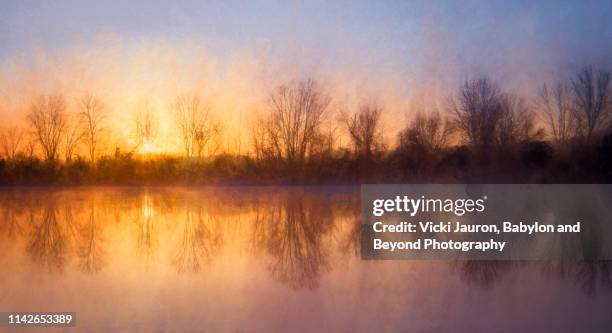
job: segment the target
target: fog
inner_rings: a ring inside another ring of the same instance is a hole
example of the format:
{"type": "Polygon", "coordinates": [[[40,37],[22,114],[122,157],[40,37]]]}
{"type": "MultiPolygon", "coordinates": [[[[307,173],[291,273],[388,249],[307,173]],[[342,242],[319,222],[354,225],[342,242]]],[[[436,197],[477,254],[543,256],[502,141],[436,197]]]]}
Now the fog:
{"type": "Polygon", "coordinates": [[[416,111],[446,110],[449,99],[463,81],[482,75],[489,76],[503,88],[531,101],[543,83],[565,80],[587,64],[610,69],[612,26],[607,22],[611,9],[606,3],[485,4],[468,2],[460,5],[454,3],[372,4],[263,4],[255,11],[252,4],[243,9],[228,5],[198,5],[187,3],[173,5],[118,5],[111,8],[97,8],[60,2],[56,6],[10,5],[2,16],[5,27],[0,35],[2,42],[0,76],[0,114],[5,122],[22,122],[33,98],[42,94],[62,94],[66,98],[69,111],[75,111],[77,97],[91,92],[102,99],[112,114],[112,138],[106,143],[108,147],[130,147],[134,113],[149,104],[159,122],[156,145],[163,151],[179,151],[180,144],[169,105],[179,94],[198,94],[222,125],[221,149],[233,152],[246,152],[250,141],[249,130],[255,114],[266,112],[265,101],[271,90],[288,81],[312,78],[319,82],[332,99],[327,122],[338,131],[340,144],[347,139],[336,120],[339,114],[353,111],[361,104],[374,101],[382,105],[385,140],[391,144],[396,140],[396,133],[416,111]]]}

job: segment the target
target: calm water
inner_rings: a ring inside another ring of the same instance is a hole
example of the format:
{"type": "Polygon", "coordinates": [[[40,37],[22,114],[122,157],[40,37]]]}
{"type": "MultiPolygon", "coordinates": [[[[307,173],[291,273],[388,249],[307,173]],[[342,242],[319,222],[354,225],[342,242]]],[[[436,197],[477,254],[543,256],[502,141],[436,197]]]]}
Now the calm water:
{"type": "Polygon", "coordinates": [[[91,332],[164,332],[435,332],[439,331],[492,332],[533,331],[575,332],[579,331],[610,332],[612,325],[612,266],[607,263],[526,263],[386,261],[361,261],[359,254],[359,188],[235,188],[105,188],[0,190],[0,311],[77,311],[77,330],[91,332]]]}

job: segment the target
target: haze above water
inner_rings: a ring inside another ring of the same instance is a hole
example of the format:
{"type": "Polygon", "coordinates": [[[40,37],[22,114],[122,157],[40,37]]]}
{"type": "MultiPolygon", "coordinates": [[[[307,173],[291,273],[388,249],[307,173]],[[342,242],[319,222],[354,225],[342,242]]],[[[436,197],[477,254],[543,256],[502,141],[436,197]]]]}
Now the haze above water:
{"type": "Polygon", "coordinates": [[[205,331],[216,332],[355,332],[438,331],[499,332],[502,326],[507,331],[603,332],[612,325],[611,269],[607,263],[526,263],[423,261],[361,261],[359,253],[359,189],[355,187],[272,188],[229,187],[225,188],[131,188],[17,189],[0,191],[0,267],[1,272],[0,307],[3,311],[76,311],[78,330],[93,332],[205,331]]]}

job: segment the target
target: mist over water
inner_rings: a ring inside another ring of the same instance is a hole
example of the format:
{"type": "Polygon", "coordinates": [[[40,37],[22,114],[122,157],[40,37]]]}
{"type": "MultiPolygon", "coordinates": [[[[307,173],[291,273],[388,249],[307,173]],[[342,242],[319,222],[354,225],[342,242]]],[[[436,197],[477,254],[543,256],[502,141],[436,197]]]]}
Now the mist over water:
{"type": "MultiPolygon", "coordinates": [[[[77,330],[91,332],[209,331],[214,332],[607,332],[612,324],[612,269],[610,261],[467,261],[361,260],[359,187],[193,186],[197,184],[296,184],[421,183],[605,183],[612,178],[610,116],[586,131],[574,123],[562,141],[536,129],[544,127],[535,101],[542,85],[581,79],[605,78],[612,69],[612,4],[608,1],[496,1],[329,1],[283,2],[124,1],[80,2],[59,0],[52,2],[6,1],[0,13],[0,184],[14,187],[0,189],[0,311],[77,311],[77,330]],[[316,127],[283,133],[284,147],[279,147],[280,128],[303,128],[304,121],[277,121],[294,109],[270,106],[273,97],[306,110],[299,117],[315,117],[316,127]],[[450,128],[484,118],[466,117],[482,109],[500,113],[486,124],[491,134],[472,137],[469,129],[450,128]],[[456,110],[454,119],[447,119],[451,99],[460,105],[462,93],[494,101],[456,110]],[[185,184],[193,187],[60,187],[66,184],[185,184]],[[34,134],[55,119],[58,133],[54,141],[34,134]],[[347,115],[355,115],[353,128],[364,128],[370,145],[358,144],[347,115]],[[191,132],[180,128],[187,111],[206,120],[191,118],[191,132]],[[88,100],[99,102],[86,117],[76,114],[88,100]],[[502,122],[523,115],[509,131],[500,130],[502,122]],[[93,113],[101,118],[96,136],[91,126],[93,113]],[[176,110],[180,98],[196,108],[176,110]],[[145,113],[155,121],[139,119],[145,113]]],[[[574,105],[589,84],[566,92],[574,105]]],[[[601,229],[594,228],[582,235],[599,241],[601,229]]],[[[572,120],[581,120],[590,113],[574,112],[572,120]]]]}
{"type": "Polygon", "coordinates": [[[361,331],[499,330],[502,326],[511,331],[603,332],[609,323],[610,293],[610,270],[607,262],[576,262],[364,261],[359,256],[359,211],[358,188],[348,187],[272,188],[90,188],[51,190],[37,189],[16,189],[0,191],[0,265],[5,268],[0,307],[14,311],[76,311],[78,329],[94,332],[125,330],[136,332],[156,330],[189,331],[203,327],[219,332],[251,331],[278,332],[298,327],[305,331],[361,331]],[[512,323],[506,320],[512,312],[512,323]]]}

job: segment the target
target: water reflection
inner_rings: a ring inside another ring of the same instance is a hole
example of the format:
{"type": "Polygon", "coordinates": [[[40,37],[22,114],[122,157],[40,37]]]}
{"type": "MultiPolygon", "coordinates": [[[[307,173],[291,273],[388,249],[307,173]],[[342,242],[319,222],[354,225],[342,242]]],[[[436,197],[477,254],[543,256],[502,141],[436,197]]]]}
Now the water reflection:
{"type": "MultiPolygon", "coordinates": [[[[5,234],[9,238],[17,237],[23,234],[23,227],[17,217],[20,213],[16,211],[16,207],[21,207],[13,200],[3,200],[0,204],[0,206],[5,207],[4,211],[2,215],[2,219],[3,223],[0,223],[0,232],[5,234]]],[[[32,214],[32,210],[30,208],[30,214],[32,214]]],[[[30,218],[31,221],[34,218],[30,218]]]]}
{"type": "Polygon", "coordinates": [[[54,202],[50,201],[44,205],[44,208],[40,218],[31,220],[33,226],[27,251],[33,261],[47,267],[51,270],[56,269],[61,271],[66,261],[66,251],[68,246],[67,219],[65,223],[61,223],[58,217],[58,208],[54,202]]]}
{"type": "Polygon", "coordinates": [[[136,214],[134,221],[137,227],[136,246],[136,253],[144,262],[145,267],[148,268],[155,260],[156,253],[158,246],[157,232],[155,216],[155,212],[152,199],[148,192],[145,192],[142,200],[142,214],[136,214]]]}
{"type": "Polygon", "coordinates": [[[186,208],[185,216],[179,226],[180,230],[179,240],[176,245],[174,256],[172,262],[177,272],[198,273],[205,263],[209,262],[219,250],[222,243],[222,236],[217,225],[217,221],[200,207],[195,208],[189,205],[186,208]]]}
{"type": "Polygon", "coordinates": [[[593,296],[599,289],[608,290],[612,288],[612,266],[610,265],[610,261],[585,261],[583,262],[577,262],[574,274],[576,282],[582,289],[586,293],[593,296]]]}
{"type": "Polygon", "coordinates": [[[270,205],[258,205],[255,216],[254,241],[258,249],[271,257],[269,269],[273,278],[294,288],[303,288],[312,289],[316,287],[320,274],[328,268],[329,245],[324,243],[324,237],[332,231],[334,225],[331,206],[326,204],[323,198],[308,196],[302,191],[283,193],[281,198],[270,205]]]}
{"type": "MultiPolygon", "coordinates": [[[[87,276],[96,276],[110,269],[116,274],[127,267],[135,277],[160,274],[167,268],[178,275],[207,276],[237,269],[238,262],[246,262],[251,265],[244,277],[259,270],[271,281],[293,290],[318,290],[323,280],[335,274],[343,262],[354,261],[362,270],[375,269],[377,263],[359,261],[360,224],[358,192],[354,190],[326,191],[296,188],[266,189],[235,188],[224,189],[131,189],[107,188],[101,189],[55,190],[13,190],[0,192],[0,233],[5,257],[25,258],[40,274],[60,273],[69,275],[78,272],[87,276]]],[[[612,290],[612,267],[609,261],[512,262],[508,261],[441,261],[430,264],[446,268],[446,278],[460,281],[466,286],[489,290],[502,283],[506,277],[521,271],[539,272],[542,280],[570,280],[583,294],[592,296],[612,290]]],[[[561,249],[582,246],[585,259],[598,254],[601,235],[597,226],[590,226],[582,235],[587,238],[581,244],[560,244],[561,249]]],[[[394,261],[392,265],[398,269],[413,267],[414,261],[394,261]]]]}
{"type": "Polygon", "coordinates": [[[96,211],[94,202],[90,202],[89,216],[79,228],[77,243],[77,256],[79,259],[79,266],[82,271],[88,274],[95,274],[101,270],[105,262],[105,241],[103,233],[104,224],[100,222],[96,218],[96,211]]]}
{"type": "Polygon", "coordinates": [[[506,274],[518,265],[517,263],[510,261],[489,261],[485,260],[475,261],[467,260],[465,261],[461,261],[454,263],[458,266],[455,267],[464,281],[469,284],[479,286],[485,288],[490,288],[498,281],[503,278],[506,274]]]}
{"type": "Polygon", "coordinates": [[[599,292],[605,292],[612,289],[612,262],[608,261],[580,261],[576,262],[556,262],[542,263],[542,270],[545,275],[552,279],[560,278],[563,279],[568,279],[574,282],[577,287],[587,295],[594,296],[599,292]]]}

